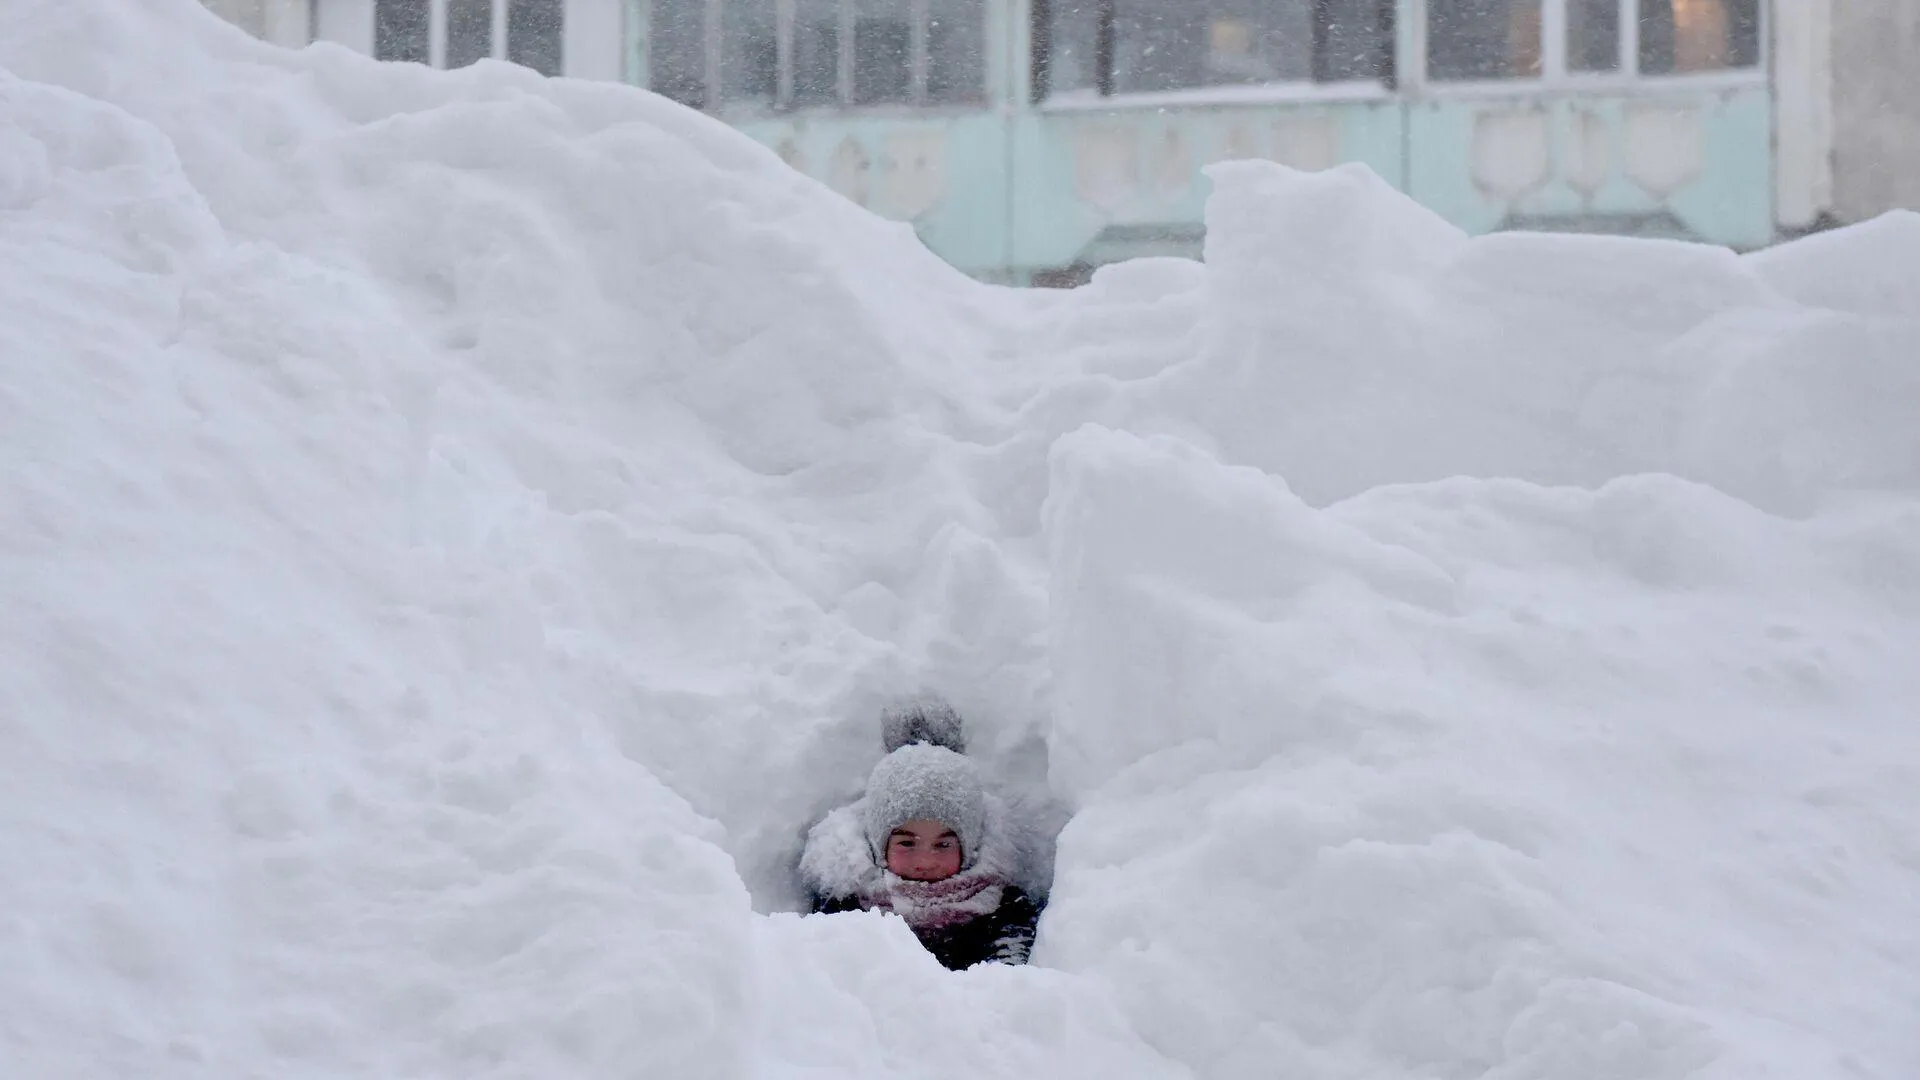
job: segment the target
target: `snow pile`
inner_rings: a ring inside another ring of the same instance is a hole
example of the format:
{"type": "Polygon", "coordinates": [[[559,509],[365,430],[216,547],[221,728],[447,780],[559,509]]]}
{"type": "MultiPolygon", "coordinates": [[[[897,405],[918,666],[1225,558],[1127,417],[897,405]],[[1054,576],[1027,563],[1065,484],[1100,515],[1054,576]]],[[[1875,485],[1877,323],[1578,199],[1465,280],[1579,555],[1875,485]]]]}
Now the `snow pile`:
{"type": "MultiPolygon", "coordinates": [[[[1205,1075],[1604,1077],[1905,1075],[1920,1065],[1919,849],[1909,837],[1920,812],[1920,678],[1910,665],[1920,624],[1920,367],[1912,350],[1920,313],[1888,299],[1920,248],[1892,240],[1899,218],[1744,261],[1719,251],[1649,241],[1510,235],[1468,241],[1354,169],[1313,176],[1239,163],[1217,169],[1206,273],[1142,267],[1196,323],[1164,344],[1192,359],[1115,396],[1099,421],[1053,441],[1044,522],[1050,557],[1053,781],[1082,810],[1061,838],[1059,879],[1039,955],[1117,989],[1148,1042],[1205,1075]],[[1861,291],[1851,304],[1833,284],[1840,250],[1854,251],[1861,291]]],[[[1108,303],[1141,303],[1123,268],[1108,303]]]]}
{"type": "Polygon", "coordinates": [[[256,44],[185,1],[80,0],[0,11],[0,791],[0,1057],[20,1076],[1247,1077],[1909,1077],[1920,1065],[1920,728],[1920,437],[1913,220],[1900,216],[1748,258],[1659,242],[1507,235],[1470,241],[1355,169],[1310,176],[1246,163],[1216,169],[1207,266],[1153,259],[1112,269],[1071,295],[979,287],[717,123],[628,88],[555,82],[491,62],[452,74],[256,44]],[[969,716],[969,748],[1016,798],[1043,788],[1074,805],[1033,967],[944,973],[894,918],[795,916],[791,863],[806,824],[851,797],[881,750],[881,705],[931,686],[969,716]]]}

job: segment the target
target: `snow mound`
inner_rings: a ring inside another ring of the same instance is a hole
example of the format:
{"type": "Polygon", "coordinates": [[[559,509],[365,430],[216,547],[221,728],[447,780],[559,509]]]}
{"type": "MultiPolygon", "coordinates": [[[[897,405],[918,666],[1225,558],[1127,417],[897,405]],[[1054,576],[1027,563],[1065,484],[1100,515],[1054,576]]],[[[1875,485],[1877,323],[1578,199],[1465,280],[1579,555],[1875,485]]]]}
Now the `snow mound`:
{"type": "Polygon", "coordinates": [[[78,0],[0,9],[0,910],[0,1057],[22,1076],[1241,1077],[1909,1077],[1919,1065],[1920,673],[1920,446],[1913,223],[1901,215],[1750,256],[1662,242],[1514,235],[1469,240],[1356,167],[1309,175],[1255,162],[1217,167],[1206,265],[1157,259],[1110,268],[1071,294],[984,288],[722,125],[647,94],[485,63],[451,73],[255,43],[186,0],[78,0]],[[891,917],[796,917],[792,863],[807,825],[860,793],[888,704],[927,691],[953,702],[974,755],[1013,805],[1071,807],[1033,966],[945,973],[891,917]]]}
{"type": "Polygon", "coordinates": [[[1764,280],[1782,293],[1807,306],[1857,314],[1920,318],[1920,211],[1892,211],[1875,219],[1804,238],[1791,244],[1749,254],[1746,258],[1764,280]]]}

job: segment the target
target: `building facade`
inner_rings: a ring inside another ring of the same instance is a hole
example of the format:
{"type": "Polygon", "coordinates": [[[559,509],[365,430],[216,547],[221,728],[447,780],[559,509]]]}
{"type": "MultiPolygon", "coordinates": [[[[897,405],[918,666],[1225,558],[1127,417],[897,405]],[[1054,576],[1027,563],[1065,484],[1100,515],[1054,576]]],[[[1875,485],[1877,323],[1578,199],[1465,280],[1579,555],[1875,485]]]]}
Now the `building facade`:
{"type": "Polygon", "coordinates": [[[266,40],[297,49],[315,41],[330,41],[384,60],[425,63],[440,68],[459,67],[487,57],[519,63],[549,75],[612,81],[630,81],[628,25],[633,14],[626,0],[201,0],[214,13],[266,40]]]}
{"type": "Polygon", "coordinates": [[[1830,119],[1831,126],[1832,184],[1828,200],[1833,216],[1842,221],[1862,220],[1894,207],[1920,209],[1920,0],[1887,0],[1871,4],[1858,0],[1836,0],[1831,32],[1830,119]]]}
{"type": "Polygon", "coordinates": [[[1313,170],[1356,160],[1466,230],[1548,229],[1670,236],[1754,249],[1786,235],[1920,203],[1919,0],[1354,0],[207,0],[229,18],[274,41],[331,40],[385,59],[454,66],[493,56],[553,74],[640,84],[727,121],[856,202],[914,226],[931,249],[977,277],[1018,282],[1073,280],[1095,265],[1139,254],[1198,254],[1209,162],[1253,156],[1313,170]]]}

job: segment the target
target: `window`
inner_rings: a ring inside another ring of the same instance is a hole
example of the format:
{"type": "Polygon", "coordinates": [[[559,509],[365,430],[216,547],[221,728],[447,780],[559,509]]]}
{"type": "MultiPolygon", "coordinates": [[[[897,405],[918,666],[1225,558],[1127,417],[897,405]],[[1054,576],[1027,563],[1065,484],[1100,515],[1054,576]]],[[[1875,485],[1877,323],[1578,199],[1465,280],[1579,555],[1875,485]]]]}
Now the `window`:
{"type": "Polygon", "coordinates": [[[832,105],[842,101],[840,44],[841,38],[841,0],[796,0],[796,23],[791,40],[793,74],[789,96],[789,103],[796,108],[832,105]]]}
{"type": "Polygon", "coordinates": [[[564,57],[564,0],[509,0],[507,11],[507,26],[506,59],[549,76],[562,74],[564,57]]]}
{"type": "Polygon", "coordinates": [[[722,10],[720,91],[723,101],[756,101],[771,105],[775,100],[778,83],[778,62],[775,0],[731,0],[722,10]]]}
{"type": "Polygon", "coordinates": [[[922,53],[915,47],[916,24],[910,0],[853,0],[856,12],[853,30],[853,103],[860,105],[909,102],[913,99],[915,59],[922,53]]]}
{"type": "Polygon", "coordinates": [[[1379,80],[1390,80],[1393,75],[1394,5],[1373,0],[1319,0],[1314,25],[1314,78],[1321,82],[1379,80]]]}
{"type": "Polygon", "coordinates": [[[563,0],[375,0],[374,56],[381,60],[434,63],[438,44],[439,63],[446,68],[464,67],[487,57],[501,57],[549,76],[561,74],[563,56],[563,0]],[[437,6],[440,13],[437,40],[434,11],[437,6]],[[496,29],[504,29],[504,41],[497,39],[496,29]]]}
{"type": "Polygon", "coordinates": [[[898,105],[953,105],[981,103],[986,99],[985,0],[653,0],[649,28],[650,84],[655,91],[700,109],[714,103],[755,105],[766,109],[898,105]]]}
{"type": "Polygon", "coordinates": [[[1621,0],[1567,0],[1567,67],[1572,72],[1613,72],[1620,68],[1621,0]]]}
{"type": "Polygon", "coordinates": [[[446,39],[445,68],[465,67],[492,54],[493,5],[492,0],[446,0],[446,39]]]}
{"type": "Polygon", "coordinates": [[[1639,27],[1639,70],[1644,74],[1676,74],[1758,66],[1760,55],[1760,23],[1759,0],[1640,0],[1639,27]]]}
{"type": "Polygon", "coordinates": [[[981,99],[985,78],[986,9],[984,2],[972,2],[935,4],[931,7],[924,54],[928,59],[925,93],[927,101],[937,104],[961,104],[981,99]]]}
{"type": "Polygon", "coordinates": [[[707,97],[705,38],[705,0],[674,3],[655,0],[648,28],[650,83],[657,93],[697,109],[705,108],[707,97]]]}
{"type": "Polygon", "coordinates": [[[1756,67],[1761,53],[1761,0],[1428,0],[1428,76],[1435,80],[1483,80],[1600,73],[1667,75],[1756,67]],[[1564,61],[1551,61],[1543,39],[1550,15],[1564,18],[1564,61]],[[1564,66],[1554,71],[1544,70],[1550,61],[1564,66]],[[1638,41],[1637,51],[1629,57],[1630,41],[1638,41]]]}
{"type": "Polygon", "coordinates": [[[426,63],[430,62],[430,16],[426,0],[378,0],[375,9],[374,55],[378,60],[426,63]]]}
{"type": "Polygon", "coordinates": [[[1392,78],[1393,0],[1053,0],[1043,20],[1036,11],[1034,70],[1037,93],[1093,89],[1103,94],[1165,92],[1200,88],[1342,81],[1384,81],[1392,78]]]}
{"type": "Polygon", "coordinates": [[[1435,80],[1480,80],[1539,76],[1542,63],[1542,0],[1429,0],[1428,50],[1428,77],[1435,80]]]}
{"type": "Polygon", "coordinates": [[[1102,5],[1099,0],[1032,0],[1033,80],[1035,101],[1052,92],[1099,89],[1103,86],[1102,69],[1110,66],[1101,56],[1102,5]]]}

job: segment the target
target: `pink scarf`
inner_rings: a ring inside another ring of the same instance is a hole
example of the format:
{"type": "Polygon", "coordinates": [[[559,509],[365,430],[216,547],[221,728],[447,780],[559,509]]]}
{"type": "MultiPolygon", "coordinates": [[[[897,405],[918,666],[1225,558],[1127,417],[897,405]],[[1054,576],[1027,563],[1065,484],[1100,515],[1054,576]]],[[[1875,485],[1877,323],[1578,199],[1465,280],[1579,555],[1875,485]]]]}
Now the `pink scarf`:
{"type": "Polygon", "coordinates": [[[862,895],[863,906],[869,910],[886,910],[897,914],[916,932],[946,929],[998,911],[1007,882],[1003,875],[984,862],[940,881],[928,882],[905,879],[883,870],[862,895]]]}

